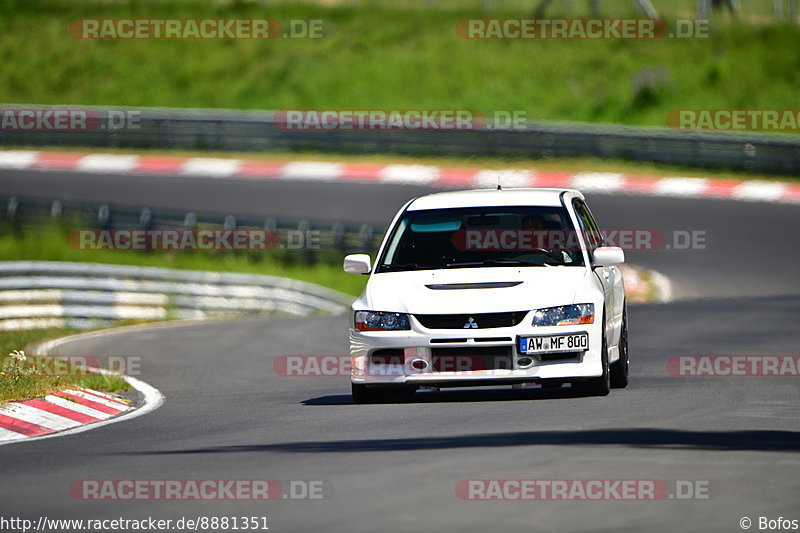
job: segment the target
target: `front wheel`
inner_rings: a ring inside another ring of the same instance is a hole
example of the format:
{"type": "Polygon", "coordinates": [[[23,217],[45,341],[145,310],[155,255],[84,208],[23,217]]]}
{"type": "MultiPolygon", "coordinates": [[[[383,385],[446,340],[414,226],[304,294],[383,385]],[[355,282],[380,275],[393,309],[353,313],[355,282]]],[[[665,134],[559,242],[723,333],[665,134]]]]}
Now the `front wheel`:
{"type": "Polygon", "coordinates": [[[572,382],[572,390],[582,396],[606,396],[610,393],[611,385],[605,333],[605,327],[604,329],[601,352],[602,372],[601,376],[584,381],[572,382]]]}

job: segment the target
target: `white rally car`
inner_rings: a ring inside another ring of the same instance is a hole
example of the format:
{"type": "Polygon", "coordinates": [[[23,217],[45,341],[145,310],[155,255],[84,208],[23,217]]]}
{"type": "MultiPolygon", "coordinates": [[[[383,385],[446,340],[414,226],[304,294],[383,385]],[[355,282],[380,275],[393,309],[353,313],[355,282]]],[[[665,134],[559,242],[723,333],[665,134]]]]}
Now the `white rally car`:
{"type": "Polygon", "coordinates": [[[606,246],[580,191],[565,189],[500,189],[445,192],[421,197],[408,202],[395,217],[383,241],[373,268],[369,255],[353,254],[344,259],[345,272],[371,276],[361,296],[353,303],[350,330],[352,396],[356,403],[367,403],[414,394],[417,389],[463,386],[540,384],[544,387],[559,387],[566,383],[582,395],[608,395],[610,388],[626,387],[628,380],[627,318],[622,274],[617,266],[625,261],[622,249],[606,246]]]}

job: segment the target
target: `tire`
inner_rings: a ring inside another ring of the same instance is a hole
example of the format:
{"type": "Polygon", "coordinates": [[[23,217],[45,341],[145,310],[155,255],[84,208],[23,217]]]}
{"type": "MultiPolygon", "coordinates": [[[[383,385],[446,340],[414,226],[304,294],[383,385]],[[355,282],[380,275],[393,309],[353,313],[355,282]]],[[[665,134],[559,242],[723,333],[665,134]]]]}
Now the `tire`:
{"type": "Polygon", "coordinates": [[[603,371],[601,376],[584,381],[572,382],[572,390],[581,396],[607,396],[610,392],[611,387],[610,378],[610,372],[608,360],[605,332],[605,325],[603,331],[601,354],[601,359],[603,371]]]}
{"type": "Polygon", "coordinates": [[[367,385],[351,383],[351,388],[353,403],[358,404],[387,403],[408,401],[412,399],[417,387],[400,386],[386,387],[368,388],[367,385]]]}
{"type": "Polygon", "coordinates": [[[622,328],[619,344],[619,360],[610,366],[610,382],[612,388],[626,388],[629,381],[629,363],[628,342],[627,309],[624,309],[622,328]]]}
{"type": "Polygon", "coordinates": [[[351,383],[352,399],[354,404],[365,404],[374,403],[377,399],[375,394],[373,390],[367,389],[366,385],[351,383]]]}

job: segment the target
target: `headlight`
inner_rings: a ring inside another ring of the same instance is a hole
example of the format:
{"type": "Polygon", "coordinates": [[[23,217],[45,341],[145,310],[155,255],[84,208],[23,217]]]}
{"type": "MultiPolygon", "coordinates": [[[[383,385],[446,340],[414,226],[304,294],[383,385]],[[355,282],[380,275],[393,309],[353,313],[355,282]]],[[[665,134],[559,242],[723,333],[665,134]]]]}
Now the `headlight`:
{"type": "Polygon", "coordinates": [[[410,325],[408,315],[403,313],[382,312],[368,311],[356,311],[354,319],[355,329],[361,331],[407,330],[410,330],[410,325]]]}
{"type": "Polygon", "coordinates": [[[591,324],[594,320],[594,304],[588,303],[539,309],[535,311],[532,326],[555,326],[568,325],[591,324]]]}

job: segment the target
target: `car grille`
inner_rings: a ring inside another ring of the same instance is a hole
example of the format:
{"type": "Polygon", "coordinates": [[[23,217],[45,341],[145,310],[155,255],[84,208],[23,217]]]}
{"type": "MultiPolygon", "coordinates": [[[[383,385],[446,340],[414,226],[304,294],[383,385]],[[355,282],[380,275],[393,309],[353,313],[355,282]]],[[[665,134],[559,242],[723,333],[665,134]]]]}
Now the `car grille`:
{"type": "Polygon", "coordinates": [[[425,328],[432,329],[480,329],[510,327],[518,325],[524,318],[529,311],[519,311],[517,312],[487,313],[469,314],[415,314],[414,316],[425,328]]]}
{"type": "Polygon", "coordinates": [[[437,372],[446,371],[467,371],[509,369],[513,369],[513,357],[512,353],[513,347],[509,346],[498,346],[494,347],[463,347],[431,348],[432,369],[437,372]]]}

